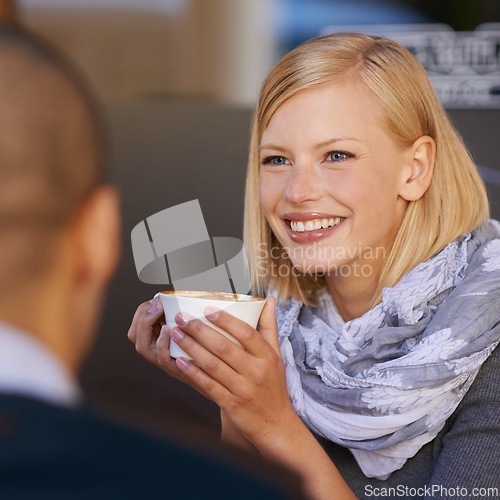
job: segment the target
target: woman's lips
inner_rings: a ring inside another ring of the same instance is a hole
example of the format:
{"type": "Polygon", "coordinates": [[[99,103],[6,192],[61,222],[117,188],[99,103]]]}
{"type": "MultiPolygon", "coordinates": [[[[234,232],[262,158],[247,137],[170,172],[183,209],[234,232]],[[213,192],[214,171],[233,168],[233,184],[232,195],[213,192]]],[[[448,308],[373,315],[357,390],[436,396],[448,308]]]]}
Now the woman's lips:
{"type": "Polygon", "coordinates": [[[300,243],[307,243],[319,240],[328,236],[344,224],[346,218],[343,217],[317,213],[314,217],[305,217],[304,214],[288,214],[284,220],[287,231],[293,242],[300,243]],[[293,224],[295,230],[291,229],[293,224]],[[328,228],[323,226],[328,224],[328,228]],[[320,223],[322,227],[318,227],[320,223]]]}

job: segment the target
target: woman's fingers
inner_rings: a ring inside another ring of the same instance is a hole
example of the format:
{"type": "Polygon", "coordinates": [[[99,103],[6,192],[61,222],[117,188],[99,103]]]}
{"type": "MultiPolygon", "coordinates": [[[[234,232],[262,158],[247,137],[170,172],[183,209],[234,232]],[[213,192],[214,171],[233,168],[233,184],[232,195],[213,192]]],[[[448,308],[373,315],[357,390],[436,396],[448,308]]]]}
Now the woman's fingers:
{"type": "Polygon", "coordinates": [[[171,331],[172,339],[193,358],[194,362],[181,358],[176,361],[177,366],[194,383],[205,391],[228,415],[240,431],[251,440],[266,433],[276,425],[282,412],[290,410],[290,402],[286,386],[285,371],[281,357],[275,350],[277,343],[276,323],[274,316],[275,301],[271,298],[261,320],[261,328],[264,333],[258,331],[234,317],[226,311],[219,311],[215,314],[207,314],[207,318],[217,326],[240,341],[246,350],[235,344],[208,325],[198,319],[188,319],[183,321],[181,315],[176,316],[176,322],[180,325],[171,331]]]}
{"type": "MultiPolygon", "coordinates": [[[[226,387],[231,392],[238,383],[239,377],[233,366],[238,366],[238,362],[245,353],[241,348],[212,328],[196,318],[185,322],[184,320],[182,328],[178,327],[173,328],[170,334],[172,339],[188,354],[195,360],[195,365],[211,378],[226,387]]],[[[190,374],[195,374],[198,380],[199,374],[191,369],[190,374]]]]}
{"type": "Polygon", "coordinates": [[[166,325],[164,325],[156,342],[156,351],[157,365],[170,375],[176,378],[190,386],[206,397],[213,400],[213,395],[208,393],[206,389],[207,383],[206,379],[201,380],[202,384],[200,386],[200,376],[188,366],[185,370],[185,362],[188,361],[183,358],[184,362],[176,360],[170,356],[170,347],[171,329],[166,325]]]}
{"type": "Polygon", "coordinates": [[[160,297],[155,297],[149,301],[142,304],[138,307],[135,313],[130,327],[127,336],[130,341],[135,344],[137,337],[137,329],[139,321],[144,314],[152,313],[157,312],[156,306],[160,303],[160,297]]]}
{"type": "Polygon", "coordinates": [[[186,313],[178,314],[175,319],[179,326],[174,328],[171,333],[172,339],[195,360],[195,364],[208,375],[227,389],[232,394],[242,394],[248,390],[250,385],[258,386],[266,383],[266,374],[274,371],[277,363],[282,364],[277,342],[276,323],[274,316],[274,299],[268,304],[262,319],[263,330],[270,341],[263,337],[262,333],[256,330],[244,322],[236,318],[226,311],[218,311],[214,314],[207,314],[207,319],[242,343],[243,348],[232,341],[201,320],[189,317],[186,313]]]}
{"type": "Polygon", "coordinates": [[[235,426],[246,436],[258,437],[273,427],[283,410],[288,410],[290,405],[286,384],[284,367],[277,346],[277,337],[275,317],[275,299],[268,299],[259,322],[260,332],[225,311],[219,311],[206,317],[214,324],[207,324],[199,319],[187,317],[184,321],[181,314],[176,316],[177,326],[171,330],[162,324],[163,310],[159,301],[142,304],[135,314],[129,333],[130,340],[135,343],[137,351],[144,357],[167,373],[192,387],[227,411],[235,426]],[[173,359],[170,355],[170,341],[175,341],[194,361],[183,358],[173,359]],[[243,347],[234,343],[216,330],[214,326],[231,335],[240,342],[243,347]]]}
{"type": "Polygon", "coordinates": [[[160,333],[160,329],[162,325],[163,311],[161,300],[142,303],[138,308],[134,316],[128,335],[129,340],[135,344],[136,351],[151,363],[156,364],[156,340],[160,333]]]}
{"type": "Polygon", "coordinates": [[[281,357],[281,355],[278,338],[278,329],[276,319],[276,298],[272,296],[268,296],[259,320],[258,329],[264,339],[271,345],[278,356],[281,357]]]}
{"type": "MultiPolygon", "coordinates": [[[[220,360],[216,360],[207,350],[200,346],[192,339],[188,339],[184,342],[179,342],[186,352],[199,358],[199,362],[208,372],[204,373],[193,363],[184,364],[185,359],[178,362],[170,356],[170,345],[171,331],[164,323],[164,315],[161,301],[158,297],[140,305],[135,313],[127,335],[130,341],[135,344],[136,351],[148,361],[157,366],[171,376],[189,385],[206,397],[213,399],[223,392],[223,387],[210,377],[207,373],[214,374],[219,371],[217,367],[223,364],[220,360]]],[[[214,333],[218,333],[210,329],[214,333]]]]}
{"type": "Polygon", "coordinates": [[[219,405],[222,405],[224,400],[226,399],[229,392],[227,388],[209,375],[202,369],[193,362],[182,357],[175,359],[176,367],[188,378],[190,379],[195,388],[199,388],[198,390],[211,399],[219,405]]]}
{"type": "Polygon", "coordinates": [[[275,315],[275,301],[274,297],[269,297],[266,302],[259,321],[259,332],[243,321],[238,319],[229,313],[231,311],[219,310],[214,311],[207,307],[207,319],[215,325],[230,334],[241,343],[246,351],[258,357],[262,357],[269,353],[270,344],[275,352],[279,353],[277,337],[277,329],[275,315]]]}
{"type": "Polygon", "coordinates": [[[175,377],[185,382],[186,377],[184,376],[183,372],[178,369],[175,363],[175,359],[170,356],[170,345],[171,329],[165,324],[161,329],[159,337],[155,342],[155,346],[156,364],[170,375],[175,377]]]}
{"type": "Polygon", "coordinates": [[[267,300],[259,322],[259,331],[225,311],[217,311],[207,316],[212,325],[186,315],[177,315],[176,319],[178,326],[171,330],[165,325],[161,301],[156,299],[140,305],[133,319],[128,335],[129,339],[135,344],[137,352],[171,376],[181,380],[218,404],[222,408],[228,408],[246,415],[244,408],[254,405],[261,411],[260,406],[273,406],[272,402],[279,400],[279,387],[270,381],[278,380],[281,387],[281,360],[279,354],[275,316],[275,299],[267,300]],[[174,359],[170,357],[170,343],[171,339],[195,360],[191,361],[184,358],[174,359]],[[241,343],[244,348],[234,343],[212,327],[214,325],[231,335],[241,343]]]}

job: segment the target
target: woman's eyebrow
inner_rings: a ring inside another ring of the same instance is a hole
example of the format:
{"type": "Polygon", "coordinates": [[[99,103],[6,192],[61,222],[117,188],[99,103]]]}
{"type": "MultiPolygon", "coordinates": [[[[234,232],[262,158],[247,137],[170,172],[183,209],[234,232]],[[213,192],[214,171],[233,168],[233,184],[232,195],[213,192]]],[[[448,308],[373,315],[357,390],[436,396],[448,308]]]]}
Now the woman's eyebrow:
{"type": "Polygon", "coordinates": [[[317,144],[312,148],[317,149],[322,149],[337,142],[346,141],[350,141],[361,142],[360,140],[353,137],[349,137],[345,136],[347,137],[338,137],[332,138],[317,144]]]}
{"type": "Polygon", "coordinates": [[[285,152],[286,150],[286,148],[280,146],[269,144],[264,144],[259,147],[259,150],[266,149],[276,150],[278,151],[285,152]]]}
{"type": "MultiPolygon", "coordinates": [[[[350,141],[361,142],[360,140],[353,137],[335,137],[322,142],[318,143],[313,146],[313,149],[322,149],[337,142],[346,141],[350,141]]],[[[262,144],[259,148],[259,150],[268,149],[284,152],[286,152],[287,148],[278,145],[270,144],[262,144]]]]}

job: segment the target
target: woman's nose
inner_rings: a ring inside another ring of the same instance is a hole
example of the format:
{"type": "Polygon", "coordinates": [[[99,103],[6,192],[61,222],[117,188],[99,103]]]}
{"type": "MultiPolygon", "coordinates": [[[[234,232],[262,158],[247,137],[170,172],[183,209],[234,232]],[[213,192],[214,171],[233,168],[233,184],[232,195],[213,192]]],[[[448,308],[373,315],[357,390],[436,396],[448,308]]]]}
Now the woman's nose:
{"type": "Polygon", "coordinates": [[[308,201],[317,200],[321,194],[321,184],[314,166],[302,165],[294,165],[290,170],[290,172],[285,192],[285,196],[288,202],[298,205],[308,201]]]}

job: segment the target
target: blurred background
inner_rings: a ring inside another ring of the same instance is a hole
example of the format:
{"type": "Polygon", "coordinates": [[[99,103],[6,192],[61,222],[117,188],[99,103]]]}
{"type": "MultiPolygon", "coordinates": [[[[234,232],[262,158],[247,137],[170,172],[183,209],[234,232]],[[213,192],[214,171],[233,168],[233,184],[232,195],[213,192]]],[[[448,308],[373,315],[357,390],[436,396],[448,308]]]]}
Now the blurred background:
{"type": "Polygon", "coordinates": [[[160,287],[142,284],[137,277],[130,244],[130,230],[146,217],[171,206],[199,198],[211,236],[241,236],[244,182],[251,116],[258,90],[267,71],[284,53],[307,39],[325,32],[348,30],[388,33],[405,38],[412,50],[432,62],[429,67],[452,117],[476,158],[487,181],[495,217],[500,219],[500,169],[496,145],[500,136],[500,23],[500,4],[499,0],[251,0],[17,0],[0,0],[0,21],[21,23],[49,40],[74,61],[92,83],[103,104],[111,141],[110,178],[122,191],[124,224],[122,261],[111,288],[98,342],[82,374],[82,384],[91,401],[104,411],[146,427],[167,428],[180,418],[212,431],[218,430],[218,411],[214,405],[142,360],[125,337],[137,305],[149,299],[160,287]],[[481,31],[461,35],[458,43],[454,31],[471,32],[481,25],[481,31]]]}

